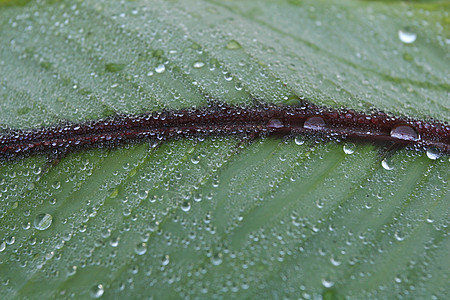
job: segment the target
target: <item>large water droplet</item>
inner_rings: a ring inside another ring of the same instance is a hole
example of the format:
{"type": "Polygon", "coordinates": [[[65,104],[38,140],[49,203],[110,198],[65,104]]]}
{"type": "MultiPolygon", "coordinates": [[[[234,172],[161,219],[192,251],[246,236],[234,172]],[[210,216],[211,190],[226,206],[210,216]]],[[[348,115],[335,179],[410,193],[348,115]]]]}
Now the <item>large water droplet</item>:
{"type": "Polygon", "coordinates": [[[102,284],[99,284],[95,286],[91,289],[91,295],[93,298],[97,298],[101,297],[104,293],[104,288],[102,284]]]}
{"type": "Polygon", "coordinates": [[[194,61],[193,67],[196,68],[202,68],[205,64],[203,62],[199,61],[195,62],[194,61]]]}
{"type": "Polygon", "coordinates": [[[165,266],[169,264],[170,260],[170,259],[169,255],[164,255],[162,258],[162,263],[161,261],[162,266],[165,266]]]}
{"type": "Polygon", "coordinates": [[[165,70],[165,66],[164,64],[160,64],[155,68],[155,72],[159,73],[163,73],[165,70]]]}
{"type": "Polygon", "coordinates": [[[34,227],[38,230],[45,230],[50,227],[50,226],[52,223],[52,219],[53,219],[52,215],[45,213],[41,214],[40,214],[35,218],[34,223],[34,227]]]}
{"type": "Polygon", "coordinates": [[[400,40],[404,43],[408,44],[412,43],[416,40],[417,36],[416,33],[414,33],[407,29],[403,29],[398,31],[398,36],[400,40]]]}
{"type": "Polygon", "coordinates": [[[212,264],[216,266],[221,264],[222,262],[222,254],[220,253],[218,253],[214,255],[211,258],[211,260],[212,264]]]}
{"type": "Polygon", "coordinates": [[[273,119],[269,120],[267,124],[267,128],[272,129],[278,129],[283,127],[284,126],[282,122],[278,119],[273,119]]]}
{"type": "Polygon", "coordinates": [[[322,285],[326,288],[331,288],[334,284],[334,282],[326,278],[323,278],[322,281],[322,285]]]}
{"type": "Polygon", "coordinates": [[[408,125],[399,125],[391,130],[390,135],[395,138],[403,140],[412,141],[416,141],[419,139],[419,135],[416,130],[412,127],[408,125]]]}
{"type": "Polygon", "coordinates": [[[184,212],[188,212],[191,208],[191,206],[190,202],[186,201],[184,201],[181,206],[181,208],[184,212]]]}
{"type": "Polygon", "coordinates": [[[147,249],[147,244],[144,242],[137,244],[135,248],[135,253],[139,255],[142,255],[146,253],[147,249]]]}
{"type": "Polygon", "coordinates": [[[346,143],[343,147],[343,149],[344,153],[349,155],[354,153],[356,149],[356,145],[353,143],[346,143]]]}
{"type": "Polygon", "coordinates": [[[75,266],[69,266],[68,270],[67,271],[67,276],[74,276],[72,275],[76,274],[77,268],[77,266],[73,265],[75,266]]]}
{"type": "Polygon", "coordinates": [[[325,122],[323,118],[319,116],[312,116],[314,117],[310,117],[305,121],[304,125],[304,128],[309,129],[315,130],[319,130],[325,127],[325,122]]]}
{"type": "Polygon", "coordinates": [[[300,136],[296,136],[294,140],[295,144],[299,145],[303,145],[305,142],[304,138],[300,136]]]}
{"type": "Polygon", "coordinates": [[[240,43],[235,40],[231,40],[227,43],[226,48],[231,50],[236,49],[238,49],[242,47],[240,44],[240,43]]]}
{"type": "Polygon", "coordinates": [[[433,160],[435,160],[441,157],[441,153],[440,150],[434,147],[431,147],[427,149],[426,153],[427,157],[433,160]]]}
{"type": "Polygon", "coordinates": [[[389,170],[393,170],[394,168],[393,164],[391,160],[387,158],[386,158],[382,160],[381,164],[384,169],[389,170]]]}

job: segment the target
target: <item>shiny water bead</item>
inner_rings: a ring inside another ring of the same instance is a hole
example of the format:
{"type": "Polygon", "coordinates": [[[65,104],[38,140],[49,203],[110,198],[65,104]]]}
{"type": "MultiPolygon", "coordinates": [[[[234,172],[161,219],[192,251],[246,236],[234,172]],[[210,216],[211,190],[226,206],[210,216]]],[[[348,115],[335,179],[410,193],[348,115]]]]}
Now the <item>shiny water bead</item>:
{"type": "Polygon", "coordinates": [[[390,135],[395,138],[408,141],[415,141],[419,140],[419,135],[416,130],[412,127],[408,125],[399,125],[391,130],[390,135]]]}
{"type": "Polygon", "coordinates": [[[272,129],[278,129],[284,127],[283,123],[278,119],[272,119],[270,120],[269,120],[267,124],[267,128],[272,129]]]}
{"type": "Polygon", "coordinates": [[[309,129],[315,130],[319,130],[325,127],[325,122],[323,118],[319,116],[314,116],[307,118],[305,122],[304,123],[304,128],[309,129]]]}

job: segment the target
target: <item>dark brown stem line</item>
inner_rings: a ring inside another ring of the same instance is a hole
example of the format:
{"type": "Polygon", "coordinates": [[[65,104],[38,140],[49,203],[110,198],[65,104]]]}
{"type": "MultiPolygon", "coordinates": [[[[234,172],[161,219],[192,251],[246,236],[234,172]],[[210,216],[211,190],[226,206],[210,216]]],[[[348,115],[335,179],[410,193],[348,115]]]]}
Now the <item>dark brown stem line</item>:
{"type": "Polygon", "coordinates": [[[0,157],[6,159],[36,154],[58,155],[86,148],[119,146],[124,144],[146,140],[163,140],[174,138],[199,136],[236,135],[306,135],[315,137],[343,139],[365,142],[375,142],[405,146],[412,146],[418,149],[434,148],[446,154],[450,154],[450,126],[444,123],[423,121],[391,116],[384,113],[369,114],[359,113],[352,110],[338,110],[323,108],[313,105],[288,106],[263,105],[248,107],[242,107],[217,104],[205,108],[156,112],[139,115],[116,116],[107,119],[76,124],[69,124],[24,131],[13,130],[0,135],[0,157]]]}

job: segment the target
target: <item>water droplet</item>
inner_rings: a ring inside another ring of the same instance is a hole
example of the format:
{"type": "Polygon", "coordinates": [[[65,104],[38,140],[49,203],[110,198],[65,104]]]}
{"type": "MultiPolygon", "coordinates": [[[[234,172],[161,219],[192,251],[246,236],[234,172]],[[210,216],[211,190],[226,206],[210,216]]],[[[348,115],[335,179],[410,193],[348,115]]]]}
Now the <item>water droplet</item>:
{"type": "Polygon", "coordinates": [[[0,252],[3,252],[6,248],[6,244],[4,241],[0,243],[0,252]]]}
{"type": "Polygon", "coordinates": [[[191,158],[191,162],[196,165],[197,164],[200,162],[200,156],[198,155],[196,156],[195,156],[191,158]]]}
{"type": "Polygon", "coordinates": [[[107,63],[109,64],[105,64],[105,70],[108,72],[117,72],[123,70],[125,68],[126,64],[114,63],[107,63]]]}
{"type": "Polygon", "coordinates": [[[398,31],[398,36],[401,41],[406,44],[408,44],[413,43],[416,39],[417,37],[416,33],[414,33],[407,29],[403,29],[398,31]]]}
{"type": "Polygon", "coordinates": [[[67,275],[68,276],[72,276],[76,273],[77,269],[77,266],[71,266],[68,268],[67,275]]]}
{"type": "Polygon", "coordinates": [[[239,42],[238,42],[235,40],[231,40],[227,43],[226,48],[232,50],[236,49],[240,49],[242,47],[239,42]]]}
{"type": "Polygon", "coordinates": [[[162,263],[161,261],[162,266],[165,266],[169,264],[170,260],[170,259],[169,255],[164,255],[162,258],[162,263]]]}
{"type": "Polygon", "coordinates": [[[194,61],[193,67],[196,68],[202,68],[205,64],[203,62],[199,61],[195,62],[194,61]]]}
{"type": "Polygon", "coordinates": [[[268,129],[278,129],[284,127],[283,123],[278,119],[272,119],[268,121],[267,126],[268,129]]]}
{"type": "Polygon", "coordinates": [[[165,66],[164,64],[160,64],[155,68],[155,72],[158,73],[163,73],[165,70],[165,66]]]}
{"type": "Polygon", "coordinates": [[[186,201],[185,200],[181,206],[181,208],[184,212],[188,212],[191,208],[191,206],[190,202],[186,201]]]}
{"type": "Polygon", "coordinates": [[[412,127],[408,125],[399,125],[391,130],[390,135],[395,138],[403,140],[412,141],[416,141],[420,138],[416,130],[412,127]]]}
{"type": "Polygon", "coordinates": [[[227,81],[231,81],[233,79],[232,74],[227,72],[227,73],[224,74],[224,79],[227,81]]]}
{"type": "Polygon", "coordinates": [[[397,231],[396,231],[394,235],[395,239],[399,241],[403,241],[405,238],[405,237],[401,232],[397,231]]]}
{"type": "Polygon", "coordinates": [[[52,219],[53,219],[52,215],[45,213],[41,214],[40,214],[35,218],[34,223],[34,227],[38,230],[45,230],[50,227],[50,226],[52,223],[52,219]]]}
{"type": "Polygon", "coordinates": [[[15,238],[14,236],[10,236],[6,238],[5,242],[9,245],[13,245],[15,242],[15,238]]]}
{"type": "Polygon", "coordinates": [[[110,245],[113,247],[117,247],[119,244],[120,238],[118,237],[116,238],[112,238],[110,241],[110,245]]]}
{"type": "Polygon", "coordinates": [[[323,118],[319,116],[312,116],[307,119],[304,124],[304,128],[309,129],[315,130],[319,130],[324,127],[325,127],[325,122],[323,118]]]}
{"type": "Polygon", "coordinates": [[[212,264],[216,266],[221,264],[222,262],[222,254],[220,253],[218,253],[214,255],[211,258],[211,260],[212,264]]]}
{"type": "Polygon", "coordinates": [[[441,153],[440,150],[434,147],[431,147],[427,149],[426,153],[427,157],[433,160],[435,160],[441,157],[441,153]]]}
{"type": "Polygon", "coordinates": [[[339,266],[343,263],[342,262],[334,257],[332,257],[331,256],[330,261],[334,266],[339,266]]]}
{"type": "Polygon", "coordinates": [[[394,168],[393,164],[391,160],[391,159],[386,158],[382,160],[381,164],[384,169],[389,170],[393,170],[394,168]]]}
{"type": "Polygon", "coordinates": [[[146,253],[147,249],[147,244],[144,242],[140,243],[138,243],[135,248],[135,253],[139,255],[142,255],[146,253]]]}
{"type": "Polygon", "coordinates": [[[346,143],[343,147],[343,149],[344,153],[349,155],[354,153],[356,149],[356,145],[353,143],[346,143]]]}
{"type": "Polygon", "coordinates": [[[101,297],[104,293],[104,288],[102,284],[99,284],[95,286],[91,289],[91,295],[93,298],[97,298],[101,297]]]}
{"type": "Polygon", "coordinates": [[[303,145],[305,142],[303,138],[304,137],[298,136],[296,138],[295,136],[294,142],[295,140],[295,144],[299,145],[303,145]]]}
{"type": "Polygon", "coordinates": [[[148,191],[146,190],[141,190],[138,194],[139,199],[142,199],[140,200],[146,199],[148,195],[148,191]]]}
{"type": "Polygon", "coordinates": [[[331,288],[334,284],[334,282],[328,279],[324,279],[326,278],[322,279],[322,285],[326,288],[331,288]]]}

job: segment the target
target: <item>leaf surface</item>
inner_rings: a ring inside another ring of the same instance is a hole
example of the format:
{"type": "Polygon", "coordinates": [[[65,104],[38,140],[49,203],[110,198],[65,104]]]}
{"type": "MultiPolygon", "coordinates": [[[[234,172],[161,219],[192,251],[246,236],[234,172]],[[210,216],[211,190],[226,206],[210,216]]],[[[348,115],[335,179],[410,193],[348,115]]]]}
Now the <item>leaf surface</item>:
{"type": "MultiPolygon", "coordinates": [[[[52,167],[43,156],[0,164],[0,293],[3,298],[78,298],[83,297],[226,298],[294,298],[393,298],[446,298],[449,278],[449,157],[430,160],[424,153],[402,150],[382,165],[377,147],[321,141],[262,139],[247,143],[233,137],[169,141],[160,145],[138,144],[119,149],[100,149],[71,154],[52,167]]],[[[449,5],[444,2],[311,1],[2,1],[0,7],[0,121],[3,128],[34,128],[66,121],[77,122],[123,113],[140,113],[152,110],[205,106],[208,99],[237,104],[251,104],[254,99],[265,102],[297,104],[302,97],[320,105],[351,108],[368,112],[373,108],[411,117],[449,121],[449,5]]]]}

